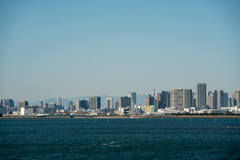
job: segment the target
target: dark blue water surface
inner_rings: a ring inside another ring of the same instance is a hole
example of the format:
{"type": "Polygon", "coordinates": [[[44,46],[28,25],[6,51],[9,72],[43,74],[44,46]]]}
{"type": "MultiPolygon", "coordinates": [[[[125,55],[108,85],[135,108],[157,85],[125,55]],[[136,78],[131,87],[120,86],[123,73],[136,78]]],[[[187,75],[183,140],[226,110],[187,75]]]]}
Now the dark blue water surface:
{"type": "Polygon", "coordinates": [[[240,128],[239,119],[230,118],[221,119],[217,119],[215,124],[214,119],[208,118],[192,118],[190,123],[190,118],[182,118],[181,121],[177,118],[164,118],[162,119],[109,119],[109,124],[107,119],[92,119],[78,119],[0,119],[0,159],[240,159],[240,128]]]}

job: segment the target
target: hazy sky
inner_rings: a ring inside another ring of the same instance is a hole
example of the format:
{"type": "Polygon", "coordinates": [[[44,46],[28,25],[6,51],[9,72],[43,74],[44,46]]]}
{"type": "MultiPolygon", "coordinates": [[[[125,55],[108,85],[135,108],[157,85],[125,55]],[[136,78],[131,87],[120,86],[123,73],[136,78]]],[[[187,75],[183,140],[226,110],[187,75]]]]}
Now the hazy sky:
{"type": "Polygon", "coordinates": [[[124,95],[131,91],[135,91],[139,94],[151,94],[154,81],[156,85],[156,92],[163,90],[171,90],[175,88],[192,88],[195,92],[197,83],[207,82],[207,90],[218,90],[222,89],[232,95],[233,91],[240,88],[240,0],[227,0],[181,0],[163,0],[139,0],[99,1],[79,0],[75,1],[45,0],[36,1],[30,0],[0,0],[0,99],[11,98],[17,101],[22,99],[31,101],[57,97],[67,98],[80,96],[109,95],[115,96],[124,95]]]}

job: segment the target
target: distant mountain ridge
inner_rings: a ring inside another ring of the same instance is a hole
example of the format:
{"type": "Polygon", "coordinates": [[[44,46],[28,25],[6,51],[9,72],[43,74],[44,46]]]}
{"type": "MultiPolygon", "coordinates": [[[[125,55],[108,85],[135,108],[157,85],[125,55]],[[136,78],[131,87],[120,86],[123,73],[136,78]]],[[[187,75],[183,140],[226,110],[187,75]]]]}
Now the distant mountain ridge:
{"type": "MultiPolygon", "coordinates": [[[[62,98],[62,102],[65,109],[66,109],[67,105],[67,101],[73,101],[73,104],[77,103],[76,102],[76,100],[78,100],[82,99],[87,100],[89,101],[89,97],[91,96],[81,96],[79,97],[69,98],[63,99],[65,98],[62,98]]],[[[57,104],[57,99],[59,98],[51,98],[49,99],[43,100],[39,100],[31,102],[29,102],[29,105],[38,105],[39,107],[40,101],[43,101],[43,104],[46,103],[56,102],[57,104]]],[[[108,97],[112,97],[114,101],[119,100],[119,97],[123,97],[121,96],[114,96],[104,95],[102,95],[98,97],[101,97],[101,107],[105,107],[106,105],[105,101],[107,100],[104,100],[108,97]]],[[[141,95],[137,95],[137,104],[144,105],[145,105],[145,99],[147,96],[147,94],[143,94],[141,95]]]]}

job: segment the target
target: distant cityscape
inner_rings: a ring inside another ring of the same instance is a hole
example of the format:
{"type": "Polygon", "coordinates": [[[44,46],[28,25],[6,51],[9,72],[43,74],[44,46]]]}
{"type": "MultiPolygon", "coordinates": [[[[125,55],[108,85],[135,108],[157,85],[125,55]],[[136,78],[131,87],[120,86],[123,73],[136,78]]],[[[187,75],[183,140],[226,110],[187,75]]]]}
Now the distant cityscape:
{"type": "Polygon", "coordinates": [[[240,89],[234,90],[232,96],[222,90],[207,91],[206,83],[196,83],[196,93],[191,91],[193,90],[189,88],[187,89],[180,88],[174,89],[170,91],[161,91],[155,95],[155,86],[153,89],[153,93],[145,97],[145,105],[141,105],[137,103],[137,92],[128,92],[128,94],[114,101],[114,97],[108,97],[104,99],[105,103],[105,106],[101,106],[101,97],[97,96],[93,96],[88,99],[80,99],[75,101],[67,101],[67,108],[64,108],[61,98],[57,98],[57,102],[43,103],[43,101],[40,101],[39,105],[29,105],[29,101],[25,100],[18,101],[17,107],[15,104],[13,99],[1,99],[0,104],[0,113],[4,116],[27,116],[50,115],[65,115],[69,114],[74,115],[113,115],[169,115],[181,113],[198,114],[224,114],[233,113],[235,114],[240,113],[240,89]]]}

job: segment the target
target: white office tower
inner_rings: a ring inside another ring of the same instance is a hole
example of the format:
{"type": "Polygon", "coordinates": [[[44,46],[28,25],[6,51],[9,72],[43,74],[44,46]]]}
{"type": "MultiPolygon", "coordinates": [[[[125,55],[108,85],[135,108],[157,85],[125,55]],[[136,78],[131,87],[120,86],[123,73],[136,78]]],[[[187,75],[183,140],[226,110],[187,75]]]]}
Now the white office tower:
{"type": "Polygon", "coordinates": [[[131,99],[131,108],[133,108],[135,104],[136,105],[137,104],[136,93],[137,92],[128,92],[128,97],[132,98],[131,99]]]}
{"type": "Polygon", "coordinates": [[[57,105],[61,105],[62,107],[62,99],[59,97],[57,101],[57,105]]]}
{"type": "Polygon", "coordinates": [[[114,109],[113,106],[113,98],[108,97],[107,99],[106,97],[106,105],[107,109],[114,109]]]}
{"type": "Polygon", "coordinates": [[[184,89],[183,92],[183,108],[191,108],[192,106],[192,89],[184,89]]]}
{"type": "Polygon", "coordinates": [[[207,108],[212,109],[217,109],[216,104],[216,99],[217,101],[216,95],[216,91],[213,92],[209,91],[207,92],[206,93],[206,104],[207,108]]]}
{"type": "Polygon", "coordinates": [[[197,83],[196,86],[196,107],[206,107],[206,83],[197,83]]]}
{"type": "Polygon", "coordinates": [[[173,89],[172,96],[172,107],[175,107],[173,108],[177,110],[178,109],[184,110],[183,109],[183,89],[181,88],[177,89],[173,89]]]}

